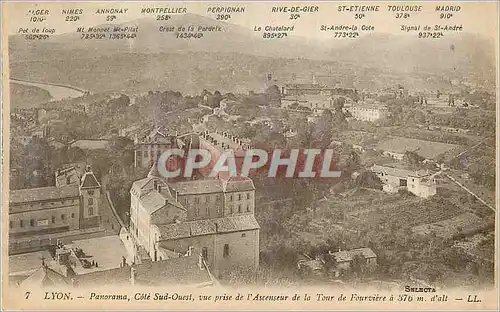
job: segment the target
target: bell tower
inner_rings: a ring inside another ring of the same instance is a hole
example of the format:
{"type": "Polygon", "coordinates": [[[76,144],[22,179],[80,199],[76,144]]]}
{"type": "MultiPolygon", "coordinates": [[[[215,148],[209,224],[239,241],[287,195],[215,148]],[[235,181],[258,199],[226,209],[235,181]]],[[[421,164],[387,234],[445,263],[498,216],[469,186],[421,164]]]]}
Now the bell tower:
{"type": "Polygon", "coordinates": [[[85,172],[82,176],[80,185],[79,189],[80,193],[80,199],[81,203],[80,207],[80,228],[98,227],[100,223],[100,209],[101,189],[101,185],[88,165],[85,172]]]}

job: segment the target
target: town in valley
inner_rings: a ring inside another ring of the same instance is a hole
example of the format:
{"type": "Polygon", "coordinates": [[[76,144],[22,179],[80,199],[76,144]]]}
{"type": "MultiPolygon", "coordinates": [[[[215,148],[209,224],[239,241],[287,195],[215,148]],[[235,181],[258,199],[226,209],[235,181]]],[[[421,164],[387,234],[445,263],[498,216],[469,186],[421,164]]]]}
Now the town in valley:
{"type": "MultiPolygon", "coordinates": [[[[159,39],[150,40],[153,53],[130,44],[90,42],[82,46],[73,34],[64,34],[51,43],[41,43],[25,48],[16,37],[10,38],[10,120],[8,221],[9,285],[19,288],[33,287],[84,288],[89,287],[182,285],[192,287],[237,287],[243,285],[292,288],[303,285],[329,285],[344,289],[355,289],[361,285],[384,290],[426,289],[436,291],[454,286],[466,289],[490,289],[494,287],[495,232],[496,104],[494,66],[487,62],[489,53],[462,54],[464,46],[481,46],[475,37],[454,38],[435,59],[421,51],[429,51],[429,43],[412,42],[415,52],[400,52],[397,44],[386,50],[373,49],[373,56],[359,57],[372,35],[391,46],[396,38],[370,33],[351,46],[330,52],[328,60],[284,56],[279,53],[302,53],[301,47],[276,45],[266,57],[250,51],[254,45],[211,43],[162,47],[159,39]],[[218,157],[226,151],[316,149],[333,149],[335,169],[341,172],[340,177],[326,179],[273,177],[257,172],[248,176],[233,176],[224,171],[212,176],[199,168],[191,177],[164,178],[157,166],[163,151],[203,149],[218,157]],[[41,60],[35,50],[47,51],[45,44],[57,50],[41,60]],[[77,40],[71,50],[66,40],[77,40]],[[210,46],[219,44],[223,52],[210,46]]],[[[237,36],[231,36],[232,27],[206,23],[205,16],[199,24],[214,28],[214,35],[246,40],[241,29],[237,36]]],[[[342,11],[378,11],[375,7],[342,6],[342,11]]],[[[312,294],[313,300],[328,301],[329,294],[312,294]]],[[[257,292],[254,300],[279,300],[257,292]]],[[[98,9],[96,13],[109,14],[108,9],[98,9]]],[[[360,295],[352,301],[369,300],[360,295]]],[[[190,23],[198,17],[189,14],[190,23]]]]}

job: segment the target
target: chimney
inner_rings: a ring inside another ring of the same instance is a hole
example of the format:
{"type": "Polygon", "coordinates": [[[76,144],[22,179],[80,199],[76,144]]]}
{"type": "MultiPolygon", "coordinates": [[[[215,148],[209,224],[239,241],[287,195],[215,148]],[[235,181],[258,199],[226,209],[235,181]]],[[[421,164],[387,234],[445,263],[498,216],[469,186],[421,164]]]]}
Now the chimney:
{"type": "Polygon", "coordinates": [[[135,285],[136,269],[133,267],[131,267],[130,276],[130,282],[133,287],[135,285]]]}

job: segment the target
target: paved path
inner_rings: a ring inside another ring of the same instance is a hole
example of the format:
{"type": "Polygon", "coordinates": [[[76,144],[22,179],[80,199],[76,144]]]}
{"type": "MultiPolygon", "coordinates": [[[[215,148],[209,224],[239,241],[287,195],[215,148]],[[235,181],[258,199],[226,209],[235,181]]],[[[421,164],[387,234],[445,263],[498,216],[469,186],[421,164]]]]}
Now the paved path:
{"type": "Polygon", "coordinates": [[[494,211],[496,211],[496,209],[488,204],[488,203],[470,190],[449,174],[445,173],[446,176],[467,192],[472,195],[479,201],[490,209],[494,211]]]}

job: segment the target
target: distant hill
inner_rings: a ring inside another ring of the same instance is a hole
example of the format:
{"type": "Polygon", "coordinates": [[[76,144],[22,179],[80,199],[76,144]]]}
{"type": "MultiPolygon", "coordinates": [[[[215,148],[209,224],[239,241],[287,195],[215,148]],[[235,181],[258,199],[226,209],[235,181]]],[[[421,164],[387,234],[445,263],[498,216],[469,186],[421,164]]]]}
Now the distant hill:
{"type": "MultiPolygon", "coordinates": [[[[310,77],[310,72],[320,72],[324,70],[331,70],[336,73],[346,72],[350,70],[338,62],[301,59],[274,58],[235,53],[219,53],[185,52],[183,53],[125,53],[84,58],[67,56],[43,61],[34,61],[20,62],[11,64],[11,76],[16,77],[22,77],[29,76],[32,80],[66,84],[75,86],[95,92],[116,91],[128,94],[146,92],[150,90],[175,90],[187,94],[200,94],[205,89],[212,91],[218,90],[222,92],[246,93],[252,90],[257,92],[264,91],[266,87],[267,74],[272,73],[276,84],[280,85],[290,81],[293,72],[310,77]]],[[[352,83],[352,74],[344,77],[339,77],[339,81],[347,84],[352,83]]]]}
{"type": "MultiPolygon", "coordinates": [[[[133,40],[81,40],[79,33],[71,33],[54,36],[46,40],[27,44],[22,36],[10,36],[10,54],[13,62],[24,59],[40,59],[49,56],[49,50],[54,57],[54,51],[61,53],[75,53],[78,57],[89,56],[90,53],[104,55],[122,53],[170,53],[183,52],[238,53],[279,58],[284,57],[288,58],[305,57],[311,59],[325,59],[328,55],[328,49],[317,42],[309,42],[304,38],[291,36],[278,40],[263,40],[261,32],[255,32],[250,29],[191,13],[182,15],[173,15],[169,21],[160,23],[150,18],[144,18],[120,24],[118,26],[138,26],[137,38],[133,40]],[[203,37],[199,39],[177,39],[173,32],[159,32],[160,25],[171,26],[192,25],[196,27],[201,26],[220,26],[223,32],[205,32],[203,37]]],[[[110,25],[98,25],[97,27],[105,27],[110,25]]]]}
{"type": "Polygon", "coordinates": [[[55,36],[45,41],[27,42],[20,36],[9,36],[9,52],[12,77],[72,84],[95,92],[102,91],[142,92],[159,88],[178,90],[184,93],[198,93],[204,89],[237,92],[264,89],[266,75],[271,72],[279,85],[290,80],[293,74],[304,79],[310,79],[312,72],[327,77],[325,83],[338,83],[359,88],[381,87],[397,83],[426,88],[441,84],[445,86],[453,78],[461,79],[465,77],[479,84],[484,84],[486,80],[494,82],[495,74],[494,47],[492,43],[471,34],[446,35],[442,38],[430,40],[400,35],[374,34],[363,36],[358,39],[315,41],[293,36],[278,40],[264,40],[259,33],[243,27],[194,14],[173,15],[171,20],[161,24],[150,18],[145,18],[122,24],[121,26],[139,26],[137,40],[81,40],[79,33],[71,33],[55,36]],[[184,40],[175,38],[173,33],[159,33],[159,25],[208,25],[219,26],[225,31],[218,33],[205,33],[204,38],[184,40]]]}
{"type": "Polygon", "coordinates": [[[444,75],[450,78],[470,78],[479,80],[495,78],[495,43],[471,34],[465,34],[451,35],[447,34],[439,39],[433,40],[421,39],[411,36],[401,36],[386,34],[371,34],[360,38],[349,45],[338,49],[332,49],[331,54],[332,58],[353,62],[355,61],[368,67],[382,68],[386,70],[408,73],[413,73],[417,75],[427,74],[436,75],[444,75]]]}

